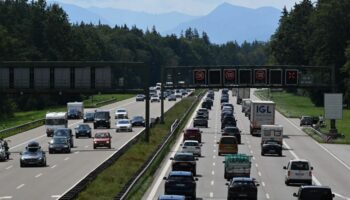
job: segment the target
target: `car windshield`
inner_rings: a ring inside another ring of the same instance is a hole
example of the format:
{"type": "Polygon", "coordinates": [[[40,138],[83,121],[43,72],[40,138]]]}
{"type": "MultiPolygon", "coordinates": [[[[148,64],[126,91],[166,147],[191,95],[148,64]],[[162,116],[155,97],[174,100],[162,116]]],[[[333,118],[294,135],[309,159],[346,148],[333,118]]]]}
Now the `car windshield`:
{"type": "Polygon", "coordinates": [[[53,138],[53,139],[52,143],[57,144],[63,144],[67,143],[65,138],[53,138]]]}
{"type": "Polygon", "coordinates": [[[269,140],[264,142],[266,143],[264,144],[278,144],[277,141],[269,140]]]}
{"type": "Polygon", "coordinates": [[[327,189],[319,188],[306,188],[308,189],[303,189],[301,193],[300,194],[300,199],[304,199],[321,200],[325,200],[332,199],[332,195],[331,190],[327,189]]]}
{"type": "Polygon", "coordinates": [[[88,117],[93,117],[94,115],[94,113],[86,113],[85,116],[88,117]]]}
{"type": "Polygon", "coordinates": [[[177,176],[169,176],[168,180],[177,181],[183,182],[184,180],[184,182],[193,181],[193,178],[190,176],[181,176],[175,175],[177,176]]]}
{"type": "Polygon", "coordinates": [[[237,143],[235,137],[223,137],[225,138],[221,138],[220,143],[223,144],[233,144],[237,143]]]}
{"type": "Polygon", "coordinates": [[[199,142],[186,142],[185,141],[184,146],[199,146],[198,143],[199,142]]]}
{"type": "Polygon", "coordinates": [[[96,133],[95,138],[105,138],[109,137],[109,134],[107,133],[96,133]]]}
{"type": "Polygon", "coordinates": [[[236,128],[234,127],[230,128],[232,127],[228,128],[226,127],[224,130],[225,133],[237,133],[240,131],[236,128]]]}
{"type": "Polygon", "coordinates": [[[118,121],[118,124],[129,124],[129,121],[125,120],[122,120],[118,121]]]}
{"type": "Polygon", "coordinates": [[[117,110],[117,112],[126,112],[126,110],[120,109],[121,110],[117,110]]]}
{"type": "Polygon", "coordinates": [[[187,155],[181,154],[177,154],[176,156],[175,154],[174,160],[179,161],[194,161],[195,159],[193,155],[187,155]]]}
{"type": "Polygon", "coordinates": [[[27,150],[22,153],[22,154],[27,155],[36,154],[37,153],[39,149],[37,148],[28,148],[27,150]]]}
{"type": "Polygon", "coordinates": [[[191,134],[200,133],[200,131],[198,130],[194,130],[189,129],[185,130],[186,133],[191,134]]]}
{"type": "Polygon", "coordinates": [[[309,170],[309,164],[306,162],[292,162],[291,166],[291,170],[309,170]]]}
{"type": "Polygon", "coordinates": [[[108,113],[106,112],[96,112],[95,114],[95,118],[98,119],[103,119],[108,117],[108,113]]]}
{"type": "Polygon", "coordinates": [[[232,182],[233,187],[234,186],[238,186],[239,187],[240,186],[244,186],[255,187],[255,186],[254,182],[250,181],[236,181],[232,182]]]}
{"type": "Polygon", "coordinates": [[[136,116],[132,119],[135,120],[143,120],[143,117],[141,116],[136,116]]]}
{"type": "Polygon", "coordinates": [[[89,125],[83,124],[85,125],[79,125],[78,128],[80,130],[89,129],[89,125]]]}
{"type": "Polygon", "coordinates": [[[54,133],[55,136],[69,136],[69,132],[65,130],[56,130],[54,133]]]}
{"type": "Polygon", "coordinates": [[[46,119],[45,122],[46,125],[62,125],[66,124],[66,119],[46,119]]]}

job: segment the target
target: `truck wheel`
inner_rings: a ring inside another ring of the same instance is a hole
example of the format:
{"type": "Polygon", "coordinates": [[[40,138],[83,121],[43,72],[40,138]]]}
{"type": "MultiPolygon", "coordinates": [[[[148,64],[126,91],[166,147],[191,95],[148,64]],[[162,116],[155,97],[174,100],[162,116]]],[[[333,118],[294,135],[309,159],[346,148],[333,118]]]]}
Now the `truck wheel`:
{"type": "Polygon", "coordinates": [[[24,167],[24,165],[21,161],[20,163],[20,167],[24,167]]]}
{"type": "Polygon", "coordinates": [[[282,155],[282,150],[281,153],[280,151],[278,155],[281,157],[282,155]]]}
{"type": "Polygon", "coordinates": [[[264,152],[262,151],[261,150],[261,155],[264,156],[264,152]]]}
{"type": "Polygon", "coordinates": [[[95,124],[94,123],[93,127],[95,130],[97,128],[95,124]]]}

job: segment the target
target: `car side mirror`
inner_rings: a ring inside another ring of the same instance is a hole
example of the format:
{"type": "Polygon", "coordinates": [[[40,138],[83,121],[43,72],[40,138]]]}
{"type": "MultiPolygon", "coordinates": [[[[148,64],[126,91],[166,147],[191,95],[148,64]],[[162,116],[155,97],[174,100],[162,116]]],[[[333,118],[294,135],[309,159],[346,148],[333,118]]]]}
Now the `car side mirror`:
{"type": "Polygon", "coordinates": [[[334,198],[335,196],[336,195],[332,193],[332,197],[334,198]]]}
{"type": "Polygon", "coordinates": [[[195,178],[195,181],[198,181],[198,178],[195,178]]]}
{"type": "Polygon", "coordinates": [[[311,167],[311,170],[313,170],[313,167],[311,167]]]}
{"type": "Polygon", "coordinates": [[[163,177],[163,180],[167,180],[167,177],[163,177]]]}
{"type": "Polygon", "coordinates": [[[256,187],[260,186],[260,184],[258,183],[256,183],[256,187]]]}
{"type": "Polygon", "coordinates": [[[299,196],[295,193],[293,193],[294,198],[295,197],[297,197],[299,196]]]}
{"type": "Polygon", "coordinates": [[[219,142],[216,142],[216,144],[219,144],[219,142]]]}
{"type": "Polygon", "coordinates": [[[171,156],[170,160],[174,160],[173,156],[172,158],[171,156]]]}
{"type": "Polygon", "coordinates": [[[285,166],[282,168],[285,170],[288,168],[285,166]]]}

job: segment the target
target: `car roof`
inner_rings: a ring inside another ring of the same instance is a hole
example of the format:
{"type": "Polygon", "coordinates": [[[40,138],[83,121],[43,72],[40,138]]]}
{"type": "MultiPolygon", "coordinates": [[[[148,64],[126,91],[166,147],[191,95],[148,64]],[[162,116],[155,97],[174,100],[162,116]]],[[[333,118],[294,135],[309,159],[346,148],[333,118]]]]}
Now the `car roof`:
{"type": "Polygon", "coordinates": [[[308,160],[304,159],[293,159],[288,162],[310,162],[308,160]]]}
{"type": "Polygon", "coordinates": [[[182,143],[190,142],[195,143],[200,143],[196,140],[186,140],[182,143]]]}
{"type": "Polygon", "coordinates": [[[310,188],[310,189],[314,188],[327,189],[332,189],[328,186],[324,186],[314,185],[303,185],[299,187],[303,189],[306,188],[304,189],[310,188]]]}
{"type": "Polygon", "coordinates": [[[185,152],[178,152],[174,155],[176,156],[177,155],[184,155],[193,156],[193,153],[185,152]]]}
{"type": "Polygon", "coordinates": [[[193,128],[195,127],[191,128],[186,128],[185,131],[187,130],[190,131],[196,131],[201,129],[197,128],[193,128]]]}
{"type": "Polygon", "coordinates": [[[29,142],[27,146],[29,147],[40,146],[38,142],[34,141],[30,141],[32,142],[29,142]]]}
{"type": "Polygon", "coordinates": [[[192,176],[192,172],[186,171],[171,171],[169,174],[169,176],[192,176]]]}
{"type": "Polygon", "coordinates": [[[164,200],[172,199],[177,200],[181,200],[185,199],[185,196],[177,195],[162,195],[157,199],[162,200],[166,199],[164,200]]]}
{"type": "Polygon", "coordinates": [[[255,181],[255,178],[247,177],[236,177],[232,179],[233,182],[238,181],[255,181]]]}

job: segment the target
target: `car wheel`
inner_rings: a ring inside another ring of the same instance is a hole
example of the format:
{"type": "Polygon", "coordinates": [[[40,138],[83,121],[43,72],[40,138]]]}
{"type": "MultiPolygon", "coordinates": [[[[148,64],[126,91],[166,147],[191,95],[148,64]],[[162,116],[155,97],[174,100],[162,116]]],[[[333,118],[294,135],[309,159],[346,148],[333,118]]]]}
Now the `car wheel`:
{"type": "Polygon", "coordinates": [[[46,160],[42,165],[42,167],[46,167],[47,165],[46,160]]]}
{"type": "Polygon", "coordinates": [[[312,185],[312,181],[311,179],[308,183],[308,185],[312,185]]]}
{"type": "Polygon", "coordinates": [[[20,163],[20,167],[24,167],[24,165],[21,161],[20,163]]]}
{"type": "Polygon", "coordinates": [[[116,132],[119,132],[118,128],[117,130],[116,128],[116,132]]]}
{"type": "Polygon", "coordinates": [[[91,138],[92,136],[90,133],[88,137],[91,138]]]}
{"type": "Polygon", "coordinates": [[[221,156],[221,153],[218,153],[218,156],[221,156]]]}
{"type": "Polygon", "coordinates": [[[261,150],[261,155],[264,156],[264,152],[262,151],[261,150]]]}
{"type": "Polygon", "coordinates": [[[80,136],[76,135],[76,139],[80,138],[78,137],[80,136]]]}
{"type": "Polygon", "coordinates": [[[49,150],[49,154],[52,154],[52,150],[49,150]]]}
{"type": "Polygon", "coordinates": [[[280,158],[282,156],[282,152],[279,152],[278,156],[279,154],[280,158]]]}
{"type": "Polygon", "coordinates": [[[285,180],[285,183],[288,187],[290,185],[288,180],[285,180]]]}
{"type": "Polygon", "coordinates": [[[96,125],[94,125],[93,128],[96,129],[96,125]]]}
{"type": "Polygon", "coordinates": [[[96,146],[94,144],[93,149],[96,149],[96,146]]]}

